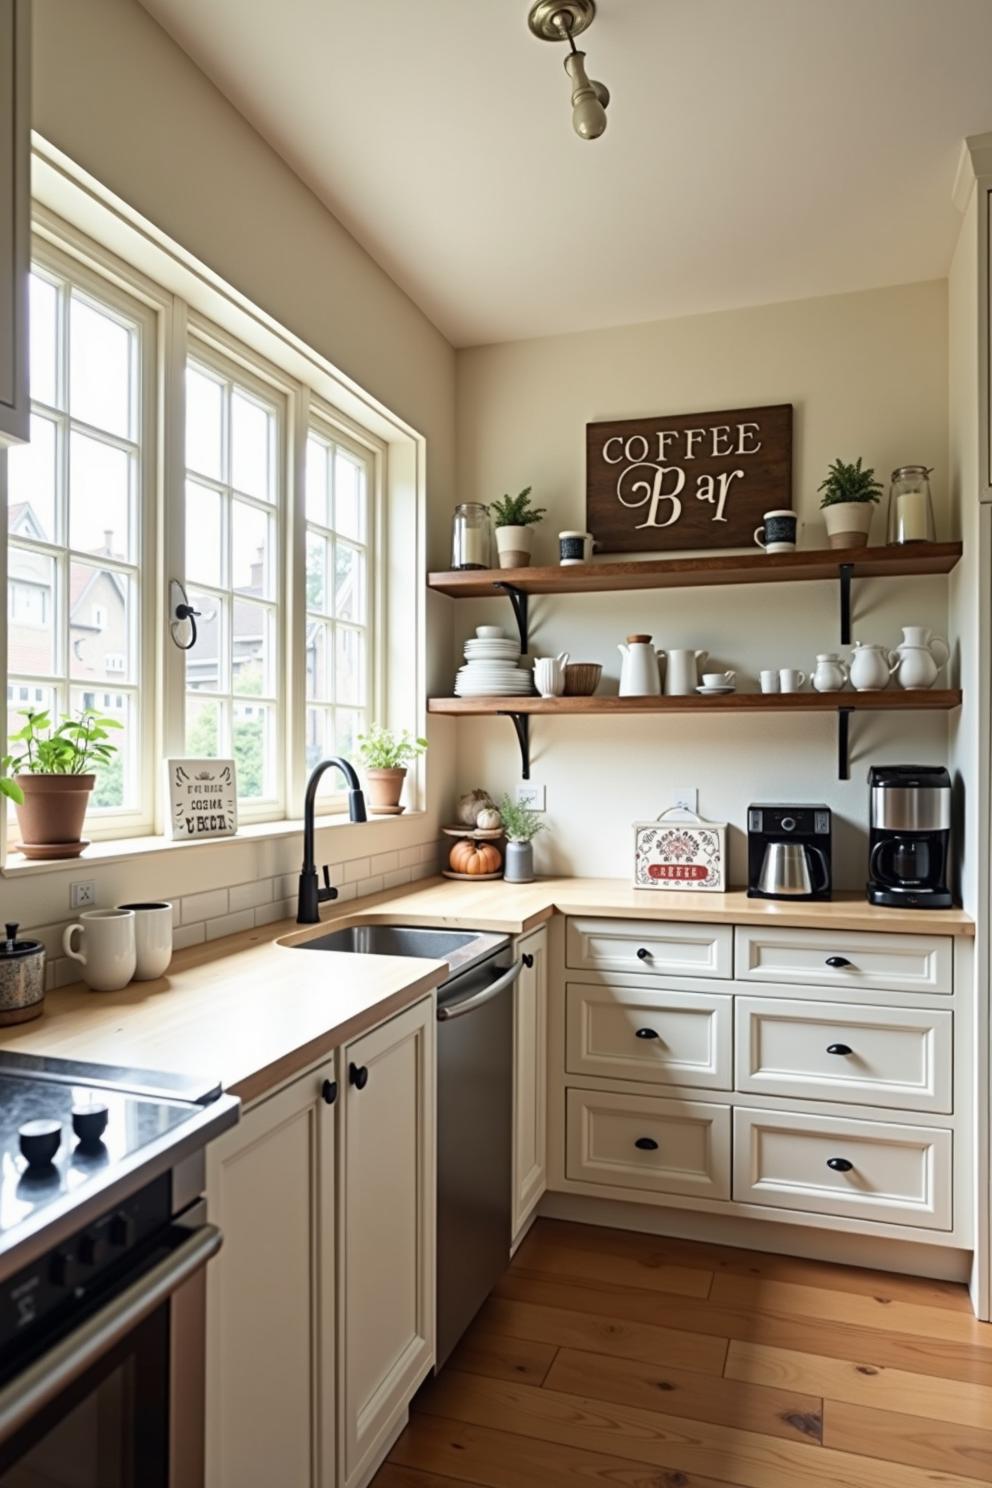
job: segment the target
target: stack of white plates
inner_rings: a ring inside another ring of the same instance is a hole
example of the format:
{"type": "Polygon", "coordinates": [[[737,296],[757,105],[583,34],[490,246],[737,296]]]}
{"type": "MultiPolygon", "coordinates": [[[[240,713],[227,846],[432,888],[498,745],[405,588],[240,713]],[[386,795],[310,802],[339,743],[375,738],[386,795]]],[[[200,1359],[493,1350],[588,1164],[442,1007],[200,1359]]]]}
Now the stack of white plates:
{"type": "Polygon", "coordinates": [[[532,687],[531,673],[520,665],[521,656],[518,644],[495,627],[479,627],[477,635],[466,642],[465,649],[466,664],[459,670],[455,683],[455,694],[460,697],[517,696],[530,694],[532,687]]]}

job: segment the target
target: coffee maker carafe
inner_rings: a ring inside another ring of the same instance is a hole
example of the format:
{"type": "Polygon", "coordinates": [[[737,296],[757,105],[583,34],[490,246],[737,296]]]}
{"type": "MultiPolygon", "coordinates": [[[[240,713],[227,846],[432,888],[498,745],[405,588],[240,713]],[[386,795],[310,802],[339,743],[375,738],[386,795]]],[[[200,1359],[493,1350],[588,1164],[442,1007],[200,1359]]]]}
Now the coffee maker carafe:
{"type": "Polygon", "coordinates": [[[891,907],[948,908],[954,903],[947,882],[950,838],[951,784],[948,772],[943,766],[873,766],[869,771],[870,813],[870,836],[867,896],[870,903],[891,907]]]}
{"type": "Polygon", "coordinates": [[[748,897],[772,899],[829,900],[831,896],[831,812],[825,805],[802,806],[757,804],[748,807],[748,897]]]}

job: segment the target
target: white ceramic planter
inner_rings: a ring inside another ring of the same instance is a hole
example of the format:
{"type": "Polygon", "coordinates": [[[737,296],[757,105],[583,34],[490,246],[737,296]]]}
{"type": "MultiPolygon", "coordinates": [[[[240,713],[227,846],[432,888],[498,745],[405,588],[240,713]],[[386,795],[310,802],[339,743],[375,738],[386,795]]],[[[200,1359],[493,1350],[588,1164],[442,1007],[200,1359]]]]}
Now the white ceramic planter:
{"type": "Polygon", "coordinates": [[[834,548],[859,547],[867,545],[875,507],[874,502],[844,502],[826,506],[823,511],[830,546],[834,548]]]}
{"type": "Polygon", "coordinates": [[[495,532],[500,568],[506,568],[530,566],[533,548],[534,530],[533,525],[521,526],[497,526],[495,532]]]}

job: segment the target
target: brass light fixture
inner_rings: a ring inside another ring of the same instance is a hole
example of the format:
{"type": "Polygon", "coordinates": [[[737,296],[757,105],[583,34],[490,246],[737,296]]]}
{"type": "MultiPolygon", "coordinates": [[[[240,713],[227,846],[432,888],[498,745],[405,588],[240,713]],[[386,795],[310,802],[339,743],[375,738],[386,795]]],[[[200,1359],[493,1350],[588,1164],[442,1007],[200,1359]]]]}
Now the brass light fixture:
{"type": "Polygon", "coordinates": [[[539,39],[558,42],[567,41],[570,49],[563,65],[572,82],[572,121],[575,132],[583,139],[594,139],[603,134],[607,124],[606,108],[610,100],[609,90],[600,82],[589,79],[585,67],[585,53],[575,47],[575,38],[588,28],[596,14],[595,0],[537,0],[531,7],[528,18],[529,28],[539,39]]]}

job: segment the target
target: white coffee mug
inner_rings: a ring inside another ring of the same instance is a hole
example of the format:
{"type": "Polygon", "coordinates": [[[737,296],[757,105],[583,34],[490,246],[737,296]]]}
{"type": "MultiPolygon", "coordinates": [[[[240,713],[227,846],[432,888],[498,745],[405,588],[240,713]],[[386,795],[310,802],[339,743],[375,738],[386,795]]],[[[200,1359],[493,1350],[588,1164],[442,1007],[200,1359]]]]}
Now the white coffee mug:
{"type": "Polygon", "coordinates": [[[592,556],[593,538],[591,533],[575,530],[567,530],[559,533],[560,566],[569,566],[589,562],[592,556]]]}
{"type": "Polygon", "coordinates": [[[63,948],[65,955],[80,962],[83,967],[83,978],[92,990],[103,991],[119,990],[128,984],[134,975],[136,964],[135,915],[131,910],[111,909],[84,912],[78,921],[66,927],[63,937],[63,948]],[[77,951],[73,942],[77,932],[81,937],[82,949],[77,951]]]}
{"type": "Polygon", "coordinates": [[[780,679],[778,670],[765,669],[760,671],[759,676],[760,685],[762,693],[772,694],[780,692],[780,679]]]}
{"type": "Polygon", "coordinates": [[[807,681],[806,673],[801,670],[785,668],[779,671],[780,687],[781,693],[791,693],[800,691],[807,681]]]}
{"type": "Polygon", "coordinates": [[[135,980],[153,980],[164,975],[171,961],[173,946],[173,907],[170,903],[163,901],[127,903],[117,908],[134,913],[135,929],[136,967],[134,974],[135,980]]]}

